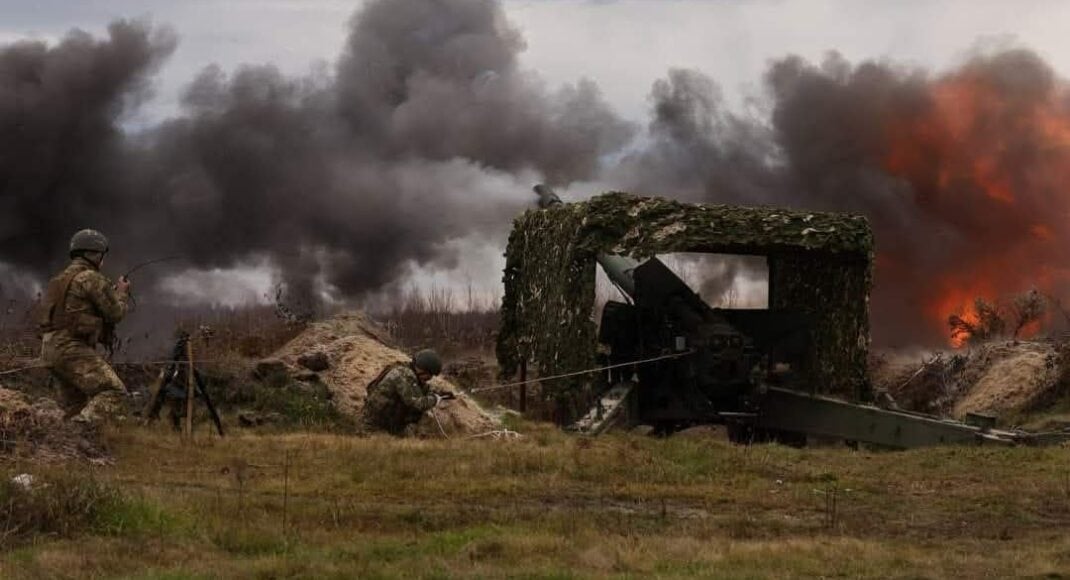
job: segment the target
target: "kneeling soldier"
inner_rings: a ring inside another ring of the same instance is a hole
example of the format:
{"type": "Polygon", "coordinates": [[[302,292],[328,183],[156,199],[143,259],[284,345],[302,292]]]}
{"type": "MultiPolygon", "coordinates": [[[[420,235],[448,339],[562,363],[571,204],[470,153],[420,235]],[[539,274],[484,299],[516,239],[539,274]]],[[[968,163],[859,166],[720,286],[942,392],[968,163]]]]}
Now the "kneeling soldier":
{"type": "Polygon", "coordinates": [[[49,283],[43,297],[40,324],[42,335],[41,357],[59,386],[61,404],[67,417],[76,421],[94,423],[104,418],[124,415],[126,388],[113,369],[95,349],[96,345],[110,340],[113,328],[124,316],[128,308],[129,281],[123,276],[115,285],[99,271],[108,250],[108,240],[96,230],[81,230],[72,237],[69,248],[71,263],[49,283]]]}
{"type": "Polygon", "coordinates": [[[446,397],[431,391],[427,381],[442,371],[442,361],[433,350],[422,350],[414,355],[410,363],[396,363],[387,367],[369,384],[363,412],[363,424],[366,432],[385,431],[398,436],[413,434],[415,426],[425,412],[435,406],[446,397]]]}

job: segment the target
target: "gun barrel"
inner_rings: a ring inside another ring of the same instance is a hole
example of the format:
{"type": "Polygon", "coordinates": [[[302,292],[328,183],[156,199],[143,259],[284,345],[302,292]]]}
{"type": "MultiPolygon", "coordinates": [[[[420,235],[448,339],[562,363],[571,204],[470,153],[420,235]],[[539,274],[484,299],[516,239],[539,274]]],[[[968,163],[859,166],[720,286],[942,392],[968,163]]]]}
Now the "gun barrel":
{"type": "Polygon", "coordinates": [[[611,254],[599,254],[596,259],[612,283],[616,286],[631,299],[635,300],[635,283],[633,274],[635,269],[641,263],[636,260],[625,256],[611,254]]]}
{"type": "MultiPolygon", "coordinates": [[[[636,260],[625,256],[610,254],[601,254],[597,256],[597,260],[611,281],[615,285],[630,298],[634,299],[635,285],[633,274],[635,268],[641,263],[636,260]]],[[[563,205],[562,201],[552,188],[544,184],[538,184],[533,188],[539,199],[539,208],[543,209],[563,205]]]]}
{"type": "Polygon", "coordinates": [[[562,201],[552,188],[544,184],[536,184],[533,188],[539,199],[539,203],[538,204],[540,209],[545,209],[550,207],[563,205],[562,201]]]}

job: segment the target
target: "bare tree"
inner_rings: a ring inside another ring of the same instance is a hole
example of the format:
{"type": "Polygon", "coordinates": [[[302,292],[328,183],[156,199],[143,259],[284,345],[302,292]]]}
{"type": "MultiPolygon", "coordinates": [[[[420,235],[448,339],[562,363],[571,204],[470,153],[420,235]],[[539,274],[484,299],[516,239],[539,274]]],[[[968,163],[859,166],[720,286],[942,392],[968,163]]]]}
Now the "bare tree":
{"type": "Polygon", "coordinates": [[[1012,337],[1017,339],[1021,331],[1027,326],[1040,320],[1046,312],[1046,302],[1044,297],[1036,288],[1027,292],[1014,296],[1011,302],[1009,317],[1013,325],[1012,337]]]}
{"type": "Polygon", "coordinates": [[[1007,324],[999,306],[995,303],[991,303],[982,298],[976,298],[974,302],[974,312],[972,317],[965,317],[960,314],[953,314],[947,319],[951,332],[951,338],[972,344],[982,343],[1004,335],[1007,324]]]}

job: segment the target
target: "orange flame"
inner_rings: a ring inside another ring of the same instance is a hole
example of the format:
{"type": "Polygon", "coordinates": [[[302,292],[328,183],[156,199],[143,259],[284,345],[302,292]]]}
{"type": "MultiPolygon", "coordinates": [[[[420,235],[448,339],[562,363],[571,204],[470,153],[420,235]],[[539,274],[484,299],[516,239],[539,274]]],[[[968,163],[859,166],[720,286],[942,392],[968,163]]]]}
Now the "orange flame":
{"type": "MultiPolygon", "coordinates": [[[[889,119],[885,128],[886,140],[881,165],[886,172],[909,182],[919,205],[956,225],[966,247],[975,246],[977,251],[962,251],[949,270],[920,275],[934,278],[919,291],[923,309],[935,330],[948,334],[948,315],[959,314],[965,321],[978,322],[973,301],[979,297],[992,301],[1036,287],[1047,294],[1070,289],[1070,271],[1059,262],[1070,243],[1065,224],[1070,218],[1070,115],[1064,93],[1056,87],[1044,94],[1024,96],[1009,88],[968,69],[938,81],[930,86],[928,106],[909,116],[889,119]]],[[[952,346],[961,346],[968,337],[961,336],[951,339],[952,346]]],[[[1038,324],[1025,330],[1036,333],[1038,324]]]]}

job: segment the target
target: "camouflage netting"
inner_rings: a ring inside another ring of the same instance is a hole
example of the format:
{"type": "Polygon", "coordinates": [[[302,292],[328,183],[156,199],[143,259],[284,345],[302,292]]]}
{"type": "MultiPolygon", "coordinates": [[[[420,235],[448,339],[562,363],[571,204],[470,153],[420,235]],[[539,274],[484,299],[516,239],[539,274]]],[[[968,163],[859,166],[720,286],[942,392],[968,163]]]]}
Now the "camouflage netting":
{"type": "MultiPolygon", "coordinates": [[[[868,313],[873,241],[868,222],[861,216],[786,210],[779,208],[688,204],[660,198],[638,197],[622,193],[608,193],[584,202],[526,212],[516,220],[508,244],[503,282],[505,286],[497,356],[504,375],[513,376],[524,360],[539,377],[591,368],[596,354],[596,328],[592,316],[595,292],[595,256],[600,253],[616,253],[641,258],[663,253],[688,252],[765,255],[769,262],[770,307],[805,312],[813,319],[811,356],[805,371],[811,390],[855,399],[868,397],[869,387],[866,375],[869,330],[868,313]]],[[[561,397],[584,391],[586,377],[545,385],[561,397]]]]}

